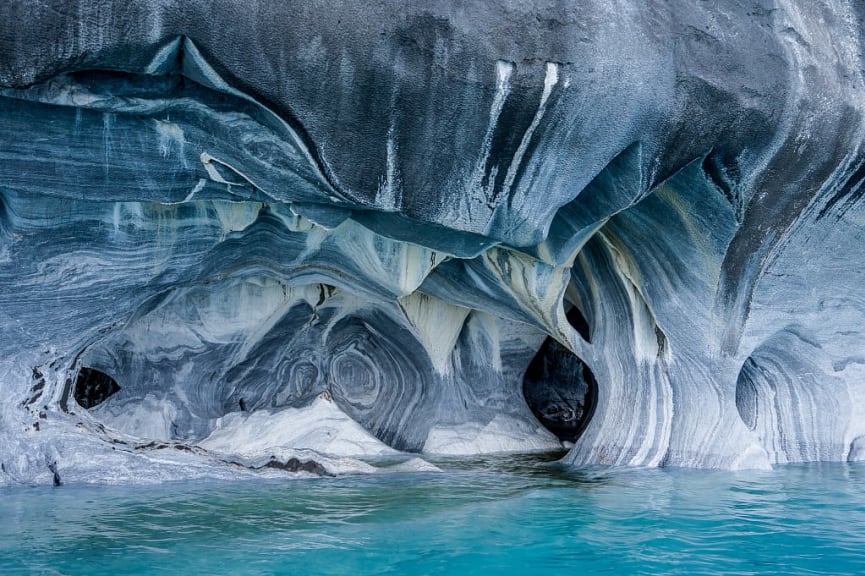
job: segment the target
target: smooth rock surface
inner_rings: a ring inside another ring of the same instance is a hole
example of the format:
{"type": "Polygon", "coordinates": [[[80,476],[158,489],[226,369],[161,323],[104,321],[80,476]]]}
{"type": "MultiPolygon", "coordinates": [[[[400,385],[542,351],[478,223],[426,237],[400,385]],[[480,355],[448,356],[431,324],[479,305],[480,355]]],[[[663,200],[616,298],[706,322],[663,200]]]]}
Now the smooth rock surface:
{"type": "Polygon", "coordinates": [[[862,459],[865,434],[865,257],[863,5],[853,0],[609,2],[334,2],[46,0],[37,4],[13,0],[0,7],[0,482],[133,481],[256,473],[201,449],[155,448],[206,445],[221,423],[307,409],[321,395],[389,450],[461,452],[552,448],[558,441],[542,429],[522,395],[526,369],[549,337],[585,363],[598,382],[594,410],[565,458],[566,463],[743,468],[798,461],[862,459]],[[114,378],[120,389],[89,411],[74,401],[75,378],[86,367],[114,378]]]}

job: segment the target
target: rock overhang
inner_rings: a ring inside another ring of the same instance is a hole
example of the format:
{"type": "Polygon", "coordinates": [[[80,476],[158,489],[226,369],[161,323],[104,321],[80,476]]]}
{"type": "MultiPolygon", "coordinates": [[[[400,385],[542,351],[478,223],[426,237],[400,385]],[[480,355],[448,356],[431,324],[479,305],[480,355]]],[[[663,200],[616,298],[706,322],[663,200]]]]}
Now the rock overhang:
{"type": "MultiPolygon", "coordinates": [[[[23,30],[50,29],[65,52],[4,30],[3,93],[3,218],[7,388],[26,400],[33,396],[32,370],[44,372],[33,414],[66,404],[74,372],[101,362],[134,384],[121,392],[160,416],[161,441],[201,441],[224,415],[246,408],[286,409],[324,392],[384,442],[408,450],[520,448],[519,438],[543,438],[522,397],[522,375],[547,336],[581,359],[599,381],[593,417],[567,459],[573,463],[740,467],[799,460],[848,458],[860,436],[854,318],[860,318],[856,244],[861,136],[860,16],[851,2],[781,3],[773,10],[746,10],[733,3],[716,8],[630,6],[611,17],[608,5],[590,2],[555,10],[509,3],[368,8],[265,5],[244,13],[228,1],[206,15],[162,1],[122,11],[113,3],[78,2],[54,13],[18,14],[23,30]],[[593,336],[589,343],[567,319],[578,308],[593,336]],[[842,295],[815,279],[829,270],[842,295]],[[821,370],[819,393],[802,376],[821,370]],[[847,37],[840,51],[826,30],[847,37]],[[831,332],[826,325],[840,322],[851,329],[831,332]],[[815,25],[811,12],[834,17],[815,25]],[[218,23],[233,18],[232,36],[218,23]],[[792,333],[807,345],[784,344],[792,333]],[[781,362],[780,376],[762,376],[781,362]],[[813,402],[797,403],[807,389],[813,402]]],[[[49,431],[33,451],[58,451],[49,431]]],[[[129,421],[118,393],[115,421],[129,421]]],[[[28,419],[8,407],[10,423],[28,419]]]]}

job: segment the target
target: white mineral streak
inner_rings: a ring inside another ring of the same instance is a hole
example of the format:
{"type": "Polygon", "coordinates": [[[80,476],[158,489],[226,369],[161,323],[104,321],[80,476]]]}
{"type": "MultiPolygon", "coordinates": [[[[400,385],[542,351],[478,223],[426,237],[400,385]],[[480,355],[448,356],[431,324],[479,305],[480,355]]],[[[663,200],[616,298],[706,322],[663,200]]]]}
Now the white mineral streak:
{"type": "Polygon", "coordinates": [[[506,196],[510,194],[516,175],[522,164],[527,149],[537,128],[545,113],[549,97],[553,89],[558,82],[559,78],[559,66],[555,63],[547,63],[545,67],[545,72],[544,87],[539,105],[530,125],[523,135],[519,146],[512,159],[505,177],[503,185],[503,192],[506,196]]]}
{"type": "MultiPolygon", "coordinates": [[[[586,365],[598,384],[594,413],[564,459],[567,464],[763,468],[791,462],[865,459],[865,272],[863,261],[865,117],[861,19],[855,2],[781,0],[772,12],[672,1],[670,10],[589,0],[551,19],[528,18],[509,1],[473,9],[469,28],[461,11],[432,11],[439,28],[406,26],[420,10],[409,2],[371,27],[362,22],[334,38],[325,34],[315,10],[299,12],[260,52],[248,51],[272,7],[251,19],[216,2],[206,16],[224,24],[231,12],[231,45],[207,29],[192,29],[158,2],[140,6],[157,29],[139,33],[124,21],[97,31],[88,19],[69,24],[63,10],[27,11],[0,26],[0,389],[0,484],[64,482],[145,482],[204,477],[235,478],[286,473],[251,470],[272,456],[317,460],[330,472],[374,472],[371,464],[328,454],[404,459],[403,453],[469,454],[558,448],[560,442],[537,423],[523,393],[527,372],[552,337],[576,381],[586,365]],[[113,395],[75,389],[85,366],[117,381],[113,395]]],[[[416,458],[390,470],[434,470],[416,458]]],[[[345,16],[343,3],[334,4],[335,21],[345,16]]]]}
{"type": "MultiPolygon", "coordinates": [[[[398,242],[375,233],[352,221],[347,221],[334,230],[327,238],[336,247],[356,266],[369,276],[386,286],[389,291],[398,296],[403,296],[413,293],[430,273],[446,256],[436,251],[409,243],[398,242]]],[[[325,236],[317,235],[305,256],[322,249],[321,244],[316,240],[323,240],[325,236]]]]}
{"type": "Polygon", "coordinates": [[[201,153],[199,158],[208,175],[214,182],[226,185],[231,192],[231,186],[243,185],[247,184],[260,191],[268,195],[268,192],[253,181],[251,177],[245,174],[228,162],[215,157],[206,151],[201,153]],[[235,181],[231,181],[222,176],[216,166],[221,166],[238,176],[239,180],[235,181]]]}
{"type": "MultiPolygon", "coordinates": [[[[233,95],[248,101],[260,109],[267,117],[268,123],[278,126],[282,132],[290,139],[292,145],[301,152],[309,167],[317,172],[323,182],[328,181],[320,171],[317,163],[310,153],[304,142],[291,127],[287,124],[283,118],[247,94],[234,88],[221,77],[205,59],[193,41],[188,38],[184,38],[182,43],[184,72],[205,84],[211,86],[221,92],[233,95]]],[[[339,192],[329,187],[331,195],[340,196],[339,192]]]]}
{"type": "Polygon", "coordinates": [[[493,315],[485,312],[475,311],[472,315],[472,322],[466,324],[469,328],[469,337],[472,344],[471,348],[475,350],[486,350],[486,354],[485,363],[494,371],[499,373],[502,369],[502,357],[500,325],[497,318],[493,315]]]}
{"type": "MultiPolygon", "coordinates": [[[[496,62],[496,89],[490,109],[488,122],[474,170],[469,180],[469,190],[478,191],[482,190],[482,182],[486,172],[486,165],[490,155],[493,136],[496,130],[498,120],[510,92],[510,85],[509,81],[515,69],[515,65],[511,62],[500,60],[496,62]]],[[[495,177],[495,173],[489,173],[489,185],[483,190],[482,197],[488,200],[492,194],[495,177]]],[[[491,168],[496,172],[498,166],[491,168]]]]}
{"type": "Polygon", "coordinates": [[[184,168],[187,168],[184,150],[186,143],[184,132],[181,127],[176,124],[167,121],[155,120],[155,127],[159,137],[159,146],[160,152],[163,158],[167,159],[175,152],[184,168]]]}
{"type": "Polygon", "coordinates": [[[401,199],[401,194],[397,164],[398,149],[395,139],[395,127],[392,119],[386,141],[386,166],[385,175],[379,187],[376,198],[378,206],[383,210],[390,211],[399,211],[401,199]]]}
{"type": "Polygon", "coordinates": [[[450,359],[458,338],[463,329],[463,325],[471,310],[464,307],[451,305],[436,298],[416,292],[399,300],[400,307],[419,337],[431,359],[434,368],[441,374],[448,374],[451,368],[450,359]]]}

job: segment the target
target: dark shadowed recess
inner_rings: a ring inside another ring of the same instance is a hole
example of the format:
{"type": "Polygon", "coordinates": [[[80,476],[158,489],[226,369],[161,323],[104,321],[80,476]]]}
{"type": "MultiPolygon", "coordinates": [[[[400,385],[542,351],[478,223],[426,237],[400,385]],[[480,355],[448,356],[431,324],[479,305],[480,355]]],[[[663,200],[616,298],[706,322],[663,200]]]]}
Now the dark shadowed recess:
{"type": "Polygon", "coordinates": [[[566,313],[566,318],[569,323],[580,335],[587,343],[591,343],[590,327],[585,317],[577,306],[572,306],[566,313]]]}
{"type": "Polygon", "coordinates": [[[118,383],[110,376],[98,370],[92,368],[84,367],[79,370],[75,385],[74,396],[77,403],[82,407],[86,409],[92,408],[100,404],[121,389],[118,383]]]}
{"type": "Polygon", "coordinates": [[[584,362],[552,338],[547,338],[525,372],[523,383],[523,394],[528,405],[537,419],[551,432],[563,441],[575,442],[582,433],[592,416],[597,396],[597,383],[592,372],[584,362]]]}

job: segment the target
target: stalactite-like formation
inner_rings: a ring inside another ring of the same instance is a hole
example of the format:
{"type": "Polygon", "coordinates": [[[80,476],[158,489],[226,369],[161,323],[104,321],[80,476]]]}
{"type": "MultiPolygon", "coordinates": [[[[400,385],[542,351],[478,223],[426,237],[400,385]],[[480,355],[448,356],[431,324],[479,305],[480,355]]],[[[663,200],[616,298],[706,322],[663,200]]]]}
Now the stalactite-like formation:
{"type": "Polygon", "coordinates": [[[366,470],[370,465],[338,457],[389,458],[401,452],[456,454],[568,448],[566,463],[754,468],[795,461],[861,459],[865,453],[865,316],[863,218],[863,9],[846,0],[651,4],[590,1],[550,6],[504,0],[467,3],[215,2],[207,6],[162,0],[132,5],[104,0],[53,1],[34,6],[14,0],[0,7],[0,461],[0,482],[144,481],[197,476],[366,470]]]}

